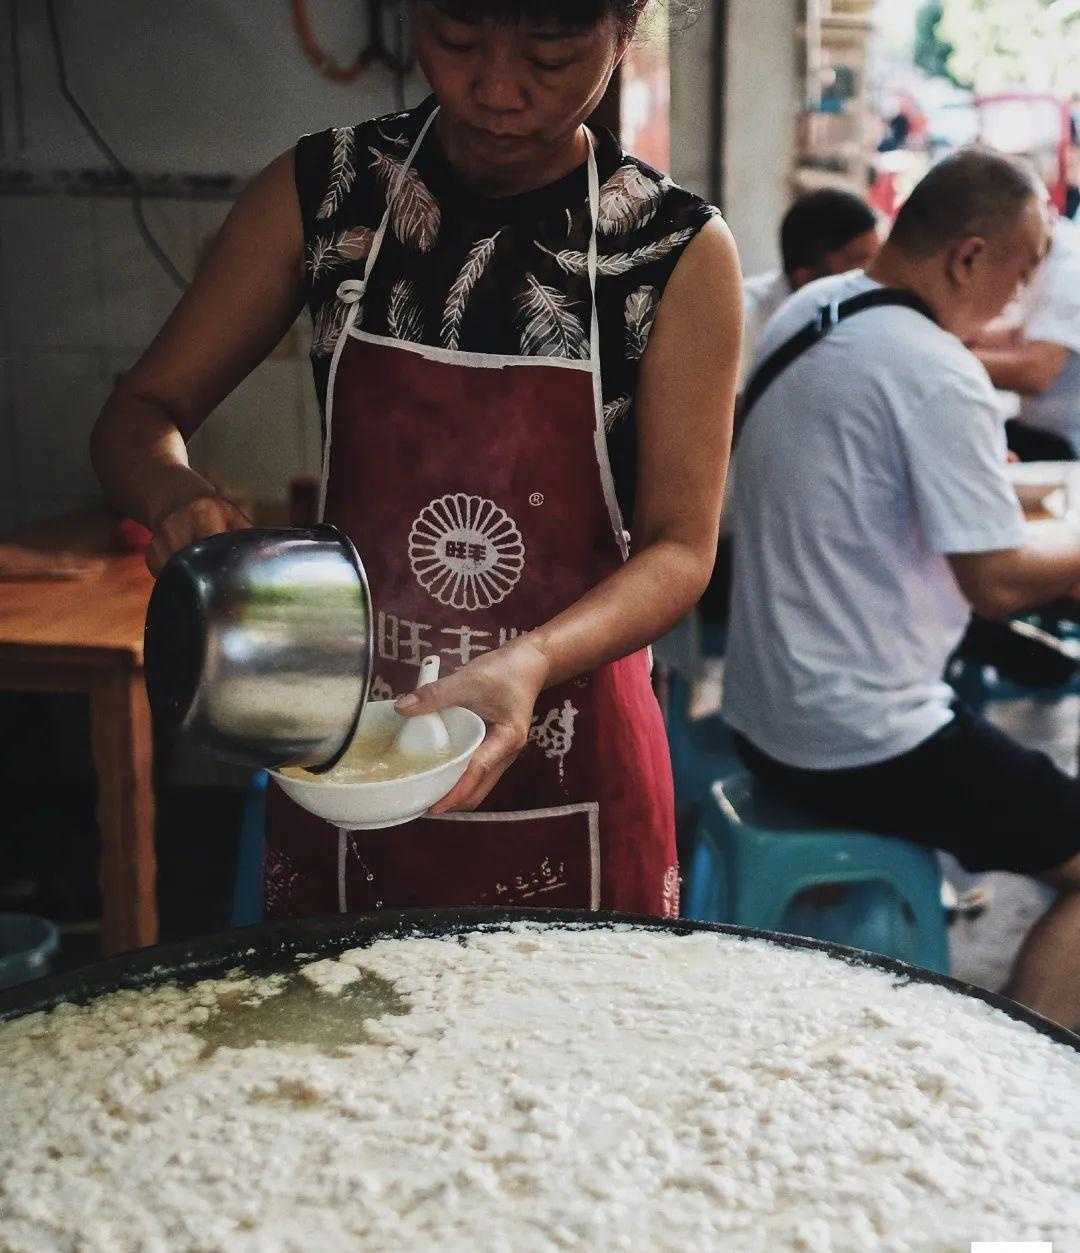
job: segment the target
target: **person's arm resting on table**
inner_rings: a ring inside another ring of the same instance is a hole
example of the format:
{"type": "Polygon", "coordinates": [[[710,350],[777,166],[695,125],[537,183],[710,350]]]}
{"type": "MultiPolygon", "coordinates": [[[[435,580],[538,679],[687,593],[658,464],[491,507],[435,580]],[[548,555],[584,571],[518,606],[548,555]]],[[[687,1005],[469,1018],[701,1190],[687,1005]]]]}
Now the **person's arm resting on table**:
{"type": "Polygon", "coordinates": [[[617,571],[552,620],[502,648],[488,653],[397,705],[405,714],[425,713],[456,704],[466,705],[486,719],[489,734],[458,785],[432,812],[475,809],[524,746],[539,691],[628,654],[661,636],[683,617],[699,599],[712,572],[731,435],[731,425],[740,353],[741,302],[738,260],[729,231],[718,218],[705,226],[687,249],[667,284],[641,368],[635,400],[638,428],[638,483],[632,557],[617,571]]]}
{"type": "Polygon", "coordinates": [[[992,342],[979,337],[973,347],[997,387],[1029,396],[1040,396],[1052,387],[1065,367],[1071,353],[1080,353],[1080,274],[1073,249],[1060,254],[1057,240],[1036,276],[1027,299],[1028,312],[1015,343],[992,342]]]}
{"type": "Polygon", "coordinates": [[[1068,361],[1071,349],[1060,344],[1046,341],[1026,340],[1014,346],[976,349],[976,354],[987,369],[995,386],[1000,389],[1030,396],[1040,395],[1049,390],[1061,373],[1068,361]]]}
{"type": "Polygon", "coordinates": [[[1062,596],[1080,596],[1080,543],[1063,538],[1056,546],[1025,547],[989,552],[949,555],[949,561],[962,592],[976,612],[987,618],[1008,618],[1062,596]]]}
{"type": "Polygon", "coordinates": [[[1016,494],[1004,471],[1004,441],[991,387],[976,377],[953,373],[943,378],[939,391],[930,402],[903,414],[898,427],[907,458],[915,503],[928,545],[947,557],[961,591],[976,612],[991,618],[1008,617],[1074,591],[1080,583],[1080,541],[1070,538],[1066,529],[1032,545],[1016,494]]]}
{"type": "Polygon", "coordinates": [[[155,532],[146,560],[155,574],[173,552],[202,537],[251,525],[243,513],[189,466],[185,442],[207,416],[278,345],[303,307],[303,233],[293,174],[293,153],[290,149],[255,178],[234,206],[200,271],[147,351],[116,385],[97,422],[91,440],[92,462],[110,502],[155,532]]]}

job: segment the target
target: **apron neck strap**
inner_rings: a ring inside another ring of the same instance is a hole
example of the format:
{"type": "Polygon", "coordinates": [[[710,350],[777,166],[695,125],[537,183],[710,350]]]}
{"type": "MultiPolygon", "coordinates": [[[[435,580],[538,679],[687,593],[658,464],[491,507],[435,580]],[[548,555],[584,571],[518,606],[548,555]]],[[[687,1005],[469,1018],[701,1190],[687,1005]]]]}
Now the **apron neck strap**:
{"type": "Polygon", "coordinates": [[[359,285],[351,285],[347,296],[339,290],[339,295],[353,303],[359,302],[363,297],[368,281],[381,249],[389,223],[393,206],[402,186],[414,163],[423,143],[439,112],[440,107],[436,106],[425,121],[408,155],[395,174],[388,189],[385,211],[378,227],[366,260],[364,271],[359,285]]]}
{"type": "MultiPolygon", "coordinates": [[[[386,208],[373,239],[361,280],[345,280],[338,288],[337,295],[344,303],[357,306],[363,299],[370,276],[379,255],[387,231],[394,202],[440,110],[437,105],[424,123],[408,155],[395,174],[388,190],[386,208]]],[[[600,203],[599,178],[595,140],[587,125],[585,130],[588,146],[587,168],[590,221],[591,225],[588,252],[588,272],[592,310],[590,341],[592,365],[597,368],[600,360],[596,289],[598,270],[598,238],[600,203]]],[[[350,310],[349,325],[355,321],[358,311],[350,310]]]]}
{"type": "Polygon", "coordinates": [[[598,241],[600,202],[599,176],[595,148],[595,141],[591,132],[586,125],[585,131],[588,142],[588,175],[590,220],[591,224],[588,254],[588,272],[590,287],[591,315],[590,346],[591,362],[594,372],[599,371],[600,355],[599,327],[596,295],[598,266],[598,241]]]}

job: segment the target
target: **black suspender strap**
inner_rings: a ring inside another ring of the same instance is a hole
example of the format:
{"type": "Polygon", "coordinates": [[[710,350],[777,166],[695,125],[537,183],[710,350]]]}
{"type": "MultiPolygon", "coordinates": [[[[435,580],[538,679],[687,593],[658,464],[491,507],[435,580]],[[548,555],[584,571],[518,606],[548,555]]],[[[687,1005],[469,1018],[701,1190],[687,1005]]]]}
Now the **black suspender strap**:
{"type": "Polygon", "coordinates": [[[745,421],[750,411],[773,381],[798,358],[823,339],[840,322],[867,309],[890,306],[908,307],[937,323],[935,315],[925,301],[910,291],[892,288],[875,288],[842,301],[820,307],[816,318],[805,326],[770,355],[753,374],[745,390],[740,415],[740,422],[745,421]]]}

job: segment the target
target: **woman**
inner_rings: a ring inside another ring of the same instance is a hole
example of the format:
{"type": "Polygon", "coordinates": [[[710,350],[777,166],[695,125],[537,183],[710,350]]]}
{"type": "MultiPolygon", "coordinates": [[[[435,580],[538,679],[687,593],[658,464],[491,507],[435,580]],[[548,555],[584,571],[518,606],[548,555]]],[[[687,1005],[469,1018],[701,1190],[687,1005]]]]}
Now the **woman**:
{"type": "Polygon", "coordinates": [[[484,717],[488,735],[460,782],[425,819],[390,832],[341,833],[273,795],[268,832],[267,905],[270,916],[385,907],[527,903],[675,914],[678,894],[669,762],[645,648],[694,605],[711,572],[729,441],[740,333],[739,270],[733,242],[715,211],[586,127],[650,0],[416,0],[415,46],[434,95],[414,111],[305,137],[258,176],[233,209],[208,260],[154,343],[109,399],[93,436],[93,461],[112,500],[154,529],[151,569],[197,537],[247,526],[248,520],[187,464],[183,440],[279,341],[306,303],[314,319],[313,367],[325,418],[323,515],[353,536],[369,573],[377,615],[374,695],[396,695],[406,715],[462,704],[484,717]],[[412,696],[419,663],[427,652],[442,657],[444,678],[412,696]]]}

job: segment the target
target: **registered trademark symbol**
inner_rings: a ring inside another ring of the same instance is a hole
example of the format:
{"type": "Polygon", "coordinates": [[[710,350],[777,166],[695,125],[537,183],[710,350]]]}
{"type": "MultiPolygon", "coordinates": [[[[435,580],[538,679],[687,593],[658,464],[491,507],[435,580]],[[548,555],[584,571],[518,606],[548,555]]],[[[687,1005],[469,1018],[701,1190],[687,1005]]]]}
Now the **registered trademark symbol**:
{"type": "Polygon", "coordinates": [[[529,498],[529,504],[534,507],[538,507],[544,504],[544,497],[542,493],[538,492],[533,492],[529,498]]]}

